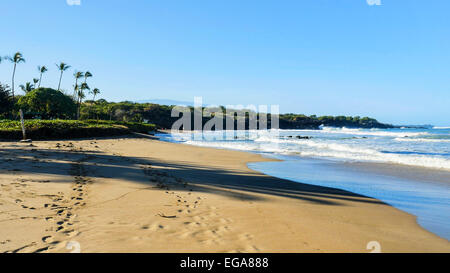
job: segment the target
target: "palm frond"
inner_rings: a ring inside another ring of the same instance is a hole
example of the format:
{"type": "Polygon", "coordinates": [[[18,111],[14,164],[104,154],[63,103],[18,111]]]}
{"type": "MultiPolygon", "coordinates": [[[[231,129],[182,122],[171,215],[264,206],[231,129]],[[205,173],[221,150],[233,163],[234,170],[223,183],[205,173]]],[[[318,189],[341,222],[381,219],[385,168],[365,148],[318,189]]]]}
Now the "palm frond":
{"type": "Polygon", "coordinates": [[[61,62],[60,64],[56,64],[56,65],[60,71],[65,71],[70,68],[71,68],[71,66],[66,64],[67,63],[61,62]]]}
{"type": "Polygon", "coordinates": [[[80,78],[84,77],[84,73],[80,71],[74,73],[74,77],[77,79],[81,79],[80,78]]]}
{"type": "Polygon", "coordinates": [[[92,77],[93,76],[91,72],[87,71],[86,71],[84,75],[86,79],[87,78],[92,77]]]}
{"type": "Polygon", "coordinates": [[[87,83],[82,83],[80,89],[83,90],[90,90],[90,88],[87,83]]]}
{"type": "Polygon", "coordinates": [[[34,89],[34,85],[32,83],[28,82],[24,85],[20,85],[19,87],[26,93],[27,93],[33,90],[34,89]]]}
{"type": "Polygon", "coordinates": [[[45,67],[47,66],[38,66],[38,69],[40,73],[44,73],[48,71],[49,70],[45,67]]]}
{"type": "Polygon", "coordinates": [[[18,52],[16,52],[12,58],[12,60],[14,63],[18,63],[25,62],[25,58],[24,60],[22,53],[18,52]]]}

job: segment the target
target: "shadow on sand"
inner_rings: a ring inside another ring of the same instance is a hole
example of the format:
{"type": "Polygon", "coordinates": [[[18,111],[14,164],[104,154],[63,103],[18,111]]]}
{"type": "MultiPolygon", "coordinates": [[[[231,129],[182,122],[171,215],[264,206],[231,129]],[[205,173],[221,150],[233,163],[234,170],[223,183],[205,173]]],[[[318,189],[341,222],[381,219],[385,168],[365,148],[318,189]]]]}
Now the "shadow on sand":
{"type": "Polygon", "coordinates": [[[302,200],[323,205],[344,205],[340,200],[379,204],[384,204],[375,199],[342,190],[294,182],[288,180],[280,179],[260,174],[201,167],[187,163],[172,163],[158,161],[150,158],[129,157],[107,154],[93,150],[80,150],[75,147],[69,150],[57,149],[43,149],[36,146],[10,145],[0,151],[0,156],[2,163],[0,167],[0,172],[6,173],[11,172],[27,174],[61,174],[61,170],[70,170],[73,166],[74,160],[84,165],[88,171],[88,176],[94,178],[98,177],[110,179],[121,179],[152,186],[158,183],[154,176],[168,176],[188,182],[170,184],[162,188],[173,190],[208,192],[242,200],[264,200],[264,195],[256,195],[256,193],[302,200]],[[158,170],[153,174],[151,170],[158,170]]]}

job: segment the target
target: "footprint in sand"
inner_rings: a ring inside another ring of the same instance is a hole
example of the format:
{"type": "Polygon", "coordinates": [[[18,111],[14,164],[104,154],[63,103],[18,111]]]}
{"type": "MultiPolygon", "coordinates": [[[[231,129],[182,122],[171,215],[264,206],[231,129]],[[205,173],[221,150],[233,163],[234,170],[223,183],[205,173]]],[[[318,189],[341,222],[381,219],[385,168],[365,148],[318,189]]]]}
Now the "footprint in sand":
{"type": "Polygon", "coordinates": [[[39,253],[49,250],[49,247],[43,247],[45,248],[41,248],[39,249],[34,251],[33,253],[39,253]]]}
{"type": "Polygon", "coordinates": [[[253,239],[254,237],[253,235],[246,233],[239,235],[239,239],[243,241],[249,241],[253,239]]]}
{"type": "Polygon", "coordinates": [[[53,237],[51,236],[44,236],[42,239],[43,242],[46,243],[52,243],[53,241],[53,237]]]}
{"type": "Polygon", "coordinates": [[[3,245],[7,244],[8,243],[12,241],[8,239],[4,241],[0,241],[0,244],[3,245]]]}
{"type": "Polygon", "coordinates": [[[76,231],[72,229],[73,230],[68,230],[63,232],[66,236],[71,237],[73,237],[77,235],[78,234],[80,233],[76,231]]]}
{"type": "Polygon", "coordinates": [[[31,207],[27,207],[29,206],[22,205],[21,207],[25,209],[35,210],[37,208],[31,207]]]}

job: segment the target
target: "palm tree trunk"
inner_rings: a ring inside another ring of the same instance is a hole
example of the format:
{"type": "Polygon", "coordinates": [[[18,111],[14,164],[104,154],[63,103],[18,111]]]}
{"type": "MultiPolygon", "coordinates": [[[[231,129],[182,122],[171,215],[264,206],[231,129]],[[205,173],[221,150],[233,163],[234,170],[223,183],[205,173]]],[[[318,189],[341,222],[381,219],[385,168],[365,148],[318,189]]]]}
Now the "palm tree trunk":
{"type": "MultiPolygon", "coordinates": [[[[92,104],[95,104],[95,99],[96,95],[94,93],[93,99],[93,103],[92,104]]],[[[90,110],[89,117],[90,119],[90,114],[92,111],[92,105],[91,104],[90,110]]]]}
{"type": "Polygon", "coordinates": [[[78,96],[77,101],[77,107],[78,105],[77,112],[77,120],[81,119],[80,118],[80,112],[81,104],[81,100],[80,96],[78,96]]]}
{"type": "Polygon", "coordinates": [[[77,118],[78,121],[80,118],[80,112],[81,108],[81,104],[79,101],[78,105],[77,118]]]}
{"type": "Polygon", "coordinates": [[[15,77],[16,67],[17,63],[14,63],[14,66],[12,78],[12,94],[13,100],[15,95],[14,87],[14,83],[15,77]]]}
{"type": "Polygon", "coordinates": [[[77,77],[76,79],[76,83],[74,89],[74,98],[75,100],[75,97],[78,102],[78,97],[77,93],[78,89],[77,91],[78,85],[77,87],[78,79],[77,77]]]}
{"type": "Polygon", "coordinates": [[[58,91],[60,91],[60,87],[63,73],[63,71],[61,71],[59,82],[58,89],[58,91]]]}
{"type": "Polygon", "coordinates": [[[40,88],[41,84],[42,77],[42,73],[41,71],[40,76],[38,88],[40,88]]]}

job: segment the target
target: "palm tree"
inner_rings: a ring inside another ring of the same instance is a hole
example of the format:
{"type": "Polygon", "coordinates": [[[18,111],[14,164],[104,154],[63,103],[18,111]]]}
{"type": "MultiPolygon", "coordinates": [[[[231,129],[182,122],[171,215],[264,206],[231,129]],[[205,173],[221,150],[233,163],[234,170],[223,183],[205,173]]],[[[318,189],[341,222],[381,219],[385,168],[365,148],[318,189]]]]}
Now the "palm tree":
{"type": "Polygon", "coordinates": [[[79,96],[79,101],[80,103],[83,101],[81,100],[85,98],[85,95],[84,90],[90,90],[90,88],[87,83],[82,83],[80,86],[78,96],[79,94],[78,98],[79,96]]]}
{"type": "MultiPolygon", "coordinates": [[[[89,114],[89,119],[90,117],[90,113],[92,109],[92,104],[95,104],[95,99],[98,94],[100,94],[100,90],[97,88],[95,88],[89,92],[92,94],[93,94],[93,102],[90,107],[89,114]]],[[[98,120],[98,116],[97,114],[97,118],[98,120]]]]}
{"type": "Polygon", "coordinates": [[[80,117],[80,109],[81,107],[82,101],[85,97],[84,89],[85,90],[90,90],[89,85],[88,87],[87,83],[83,83],[79,86],[77,95],[78,95],[77,101],[78,105],[77,118],[78,120],[80,117]]]}
{"type": "Polygon", "coordinates": [[[74,87],[74,89],[73,100],[78,104],[79,97],[78,96],[80,92],[81,88],[80,88],[81,86],[81,84],[80,86],[77,82],[74,87]]]}
{"type": "Polygon", "coordinates": [[[14,91],[14,85],[15,75],[17,64],[25,62],[25,60],[20,52],[18,52],[13,55],[15,56],[9,57],[5,57],[8,59],[13,63],[14,63],[14,66],[12,78],[12,98],[14,99],[15,92],[14,91]]]}
{"type": "Polygon", "coordinates": [[[24,85],[20,85],[19,87],[26,93],[31,92],[33,89],[34,91],[34,85],[32,83],[28,82],[24,85]]]}
{"type": "Polygon", "coordinates": [[[36,78],[33,78],[33,83],[34,87],[36,87],[37,83],[41,81],[40,80],[36,78]]]}
{"type": "Polygon", "coordinates": [[[94,103],[95,101],[96,96],[100,94],[100,90],[97,88],[95,88],[89,93],[93,94],[93,99],[94,103]]]}
{"type": "Polygon", "coordinates": [[[71,67],[63,62],[62,62],[58,65],[57,63],[56,65],[61,72],[60,75],[59,83],[58,87],[58,91],[60,91],[61,79],[62,81],[63,72],[70,68],[71,67]]]}
{"type": "MultiPolygon", "coordinates": [[[[74,98],[77,98],[78,92],[77,92],[79,88],[78,84],[78,80],[83,77],[84,77],[84,73],[79,71],[74,73],[74,76],[76,80],[74,88],[74,98]]],[[[77,99],[76,99],[77,101],[79,100],[77,99]]]]}
{"type": "Polygon", "coordinates": [[[47,66],[38,66],[38,69],[40,73],[39,83],[38,88],[40,88],[42,79],[42,75],[49,70],[45,67],[47,66]]]}
{"type": "Polygon", "coordinates": [[[87,81],[87,78],[94,76],[88,71],[84,73],[84,79],[85,77],[84,83],[88,82],[87,81]]]}

